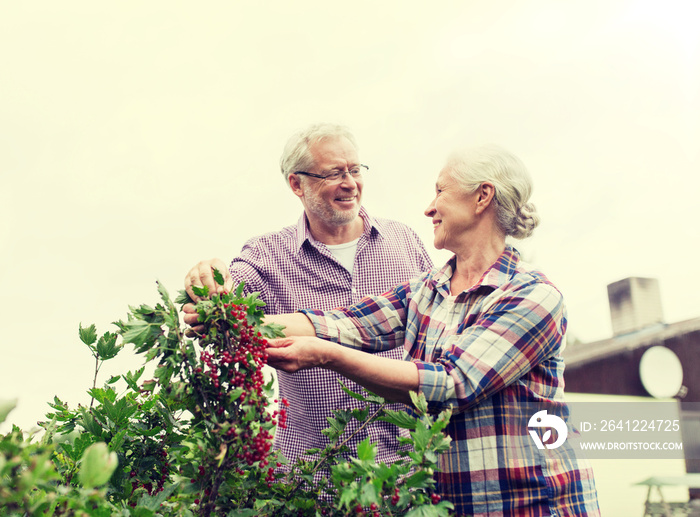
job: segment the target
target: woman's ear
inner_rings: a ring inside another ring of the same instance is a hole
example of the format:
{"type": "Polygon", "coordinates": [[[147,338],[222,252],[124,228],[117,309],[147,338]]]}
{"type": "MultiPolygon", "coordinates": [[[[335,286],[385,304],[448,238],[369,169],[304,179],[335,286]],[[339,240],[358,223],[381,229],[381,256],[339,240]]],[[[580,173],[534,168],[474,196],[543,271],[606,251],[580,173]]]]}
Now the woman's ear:
{"type": "Polygon", "coordinates": [[[479,186],[478,190],[478,194],[476,212],[477,214],[483,212],[491,205],[495,195],[495,188],[493,184],[489,182],[484,182],[479,186]]]}

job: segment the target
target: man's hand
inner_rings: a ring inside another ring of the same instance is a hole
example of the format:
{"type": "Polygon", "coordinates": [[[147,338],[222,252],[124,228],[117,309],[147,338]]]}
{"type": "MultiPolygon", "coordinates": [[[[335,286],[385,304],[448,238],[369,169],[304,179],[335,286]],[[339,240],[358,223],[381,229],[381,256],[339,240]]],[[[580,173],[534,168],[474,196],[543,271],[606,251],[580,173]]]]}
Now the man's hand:
{"type": "Polygon", "coordinates": [[[231,277],[227,266],[219,259],[213,259],[200,262],[188,272],[184,280],[185,289],[192,300],[196,302],[202,299],[194,293],[192,289],[193,286],[200,287],[207,287],[210,294],[226,290],[230,291],[233,287],[233,281],[231,277]],[[214,279],[213,268],[215,268],[224,276],[224,286],[218,285],[214,279]]]}
{"type": "Polygon", "coordinates": [[[193,337],[197,334],[201,334],[203,330],[203,325],[198,325],[198,314],[195,308],[195,304],[189,303],[184,305],[182,310],[184,314],[183,319],[184,323],[190,327],[190,328],[186,330],[186,336],[193,337]]]}
{"type": "MultiPolygon", "coordinates": [[[[192,287],[207,287],[210,294],[226,290],[230,291],[233,287],[233,281],[231,277],[227,266],[219,259],[213,259],[200,262],[188,272],[184,280],[185,290],[194,302],[199,302],[202,298],[194,293],[192,287]],[[224,285],[222,286],[215,281],[213,271],[215,267],[224,277],[224,285]]],[[[183,306],[184,317],[183,321],[192,328],[187,331],[187,335],[191,337],[196,333],[201,333],[203,329],[203,325],[197,325],[198,321],[198,315],[193,304],[187,304],[183,306]]]]}

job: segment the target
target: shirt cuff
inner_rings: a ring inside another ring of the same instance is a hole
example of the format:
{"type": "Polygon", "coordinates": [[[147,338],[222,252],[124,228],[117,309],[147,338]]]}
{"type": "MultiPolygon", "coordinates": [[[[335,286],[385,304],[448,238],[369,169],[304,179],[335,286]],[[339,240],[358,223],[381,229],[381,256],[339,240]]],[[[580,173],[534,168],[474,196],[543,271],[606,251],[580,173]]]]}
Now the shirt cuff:
{"type": "Polygon", "coordinates": [[[311,322],[313,326],[317,337],[329,340],[336,343],[340,343],[340,330],[336,327],[330,327],[327,323],[328,319],[324,316],[324,311],[312,309],[303,309],[297,312],[299,312],[305,315],[311,322]]]}
{"type": "Polygon", "coordinates": [[[455,399],[454,381],[442,364],[419,361],[414,361],[418,369],[419,377],[419,389],[424,395],[428,404],[429,411],[439,411],[450,405],[445,402],[455,399]]]}

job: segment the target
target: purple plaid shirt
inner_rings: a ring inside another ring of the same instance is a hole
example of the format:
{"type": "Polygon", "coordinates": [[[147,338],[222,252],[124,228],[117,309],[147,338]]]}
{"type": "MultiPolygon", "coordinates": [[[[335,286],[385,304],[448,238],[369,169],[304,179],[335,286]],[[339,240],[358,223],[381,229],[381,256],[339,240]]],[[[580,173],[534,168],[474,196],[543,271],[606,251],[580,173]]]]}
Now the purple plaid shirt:
{"type": "MultiPolygon", "coordinates": [[[[563,419],[569,417],[563,391],[562,341],[566,328],[565,306],[560,292],[539,272],[522,263],[515,249],[508,247],[476,285],[455,296],[450,295],[450,281],[454,265],[454,257],[444,266],[398,286],[384,295],[368,298],[349,308],[330,311],[305,310],[319,336],[341,344],[373,353],[399,346],[418,367],[420,388],[433,412],[450,406],[454,413],[446,430],[453,440],[449,451],[440,456],[439,487],[444,497],[453,503],[458,515],[491,516],[599,516],[595,485],[590,467],[576,458],[569,441],[559,448],[538,450],[527,431],[530,417],[543,408],[563,419]]],[[[569,438],[575,439],[575,432],[570,429],[569,438]]]]}
{"type": "MultiPolygon", "coordinates": [[[[432,263],[420,239],[409,227],[394,221],[370,217],[362,207],[360,213],[364,223],[364,230],[358,242],[352,275],[338,262],[325,245],[315,240],[309,231],[306,216],[302,215],[297,225],[251,239],[244,246],[240,255],[231,262],[230,271],[235,284],[245,280],[245,292],[259,292],[267,314],[291,313],[307,307],[326,309],[351,305],[370,295],[378,295],[432,268],[432,263]]],[[[353,409],[362,407],[362,403],[342,392],[338,379],[353,391],[362,391],[360,386],[331,371],[316,368],[291,374],[278,370],[279,396],[289,400],[286,429],[277,428],[274,445],[292,462],[310,448],[324,448],[329,442],[321,431],[329,426],[327,419],[333,409],[353,409]]],[[[356,456],[357,444],[367,437],[378,446],[377,461],[392,462],[397,460],[399,428],[391,424],[378,421],[358,434],[349,445],[351,455],[356,456]]],[[[401,348],[380,354],[401,360],[401,348]]],[[[353,429],[357,426],[353,421],[347,428],[353,429]]]]}

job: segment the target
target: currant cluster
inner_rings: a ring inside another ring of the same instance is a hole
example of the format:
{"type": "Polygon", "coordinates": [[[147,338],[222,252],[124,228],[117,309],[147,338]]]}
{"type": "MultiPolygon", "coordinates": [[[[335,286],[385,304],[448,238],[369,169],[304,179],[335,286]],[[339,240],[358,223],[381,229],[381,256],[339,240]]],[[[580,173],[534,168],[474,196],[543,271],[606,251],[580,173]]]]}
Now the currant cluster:
{"type": "MultiPolygon", "coordinates": [[[[192,478],[190,481],[191,484],[199,483],[203,485],[206,484],[207,477],[207,473],[205,467],[199,464],[198,468],[198,472],[196,478],[192,478]]],[[[210,496],[211,492],[209,488],[205,488],[202,492],[198,493],[198,497],[193,500],[195,505],[199,505],[201,501],[199,497],[203,495],[205,498],[210,496]]]]}
{"type": "Polygon", "coordinates": [[[218,434],[233,460],[231,466],[240,476],[245,474],[245,466],[251,467],[256,464],[261,469],[266,469],[265,481],[269,484],[275,479],[273,466],[269,466],[268,456],[271,452],[274,426],[286,427],[286,409],[288,402],[284,398],[278,410],[268,411],[268,400],[266,395],[263,368],[267,361],[267,341],[260,331],[256,331],[254,318],[249,318],[248,306],[231,302],[232,295],[225,293],[212,296],[210,312],[205,316],[205,333],[199,336],[199,344],[202,350],[199,356],[199,363],[194,370],[196,382],[201,388],[201,394],[204,398],[202,406],[218,425],[218,434]]]}
{"type": "MultiPolygon", "coordinates": [[[[145,462],[148,466],[142,468],[138,465],[134,465],[134,469],[130,472],[132,495],[137,489],[142,488],[150,495],[154,495],[164,490],[164,487],[169,478],[170,474],[171,466],[168,460],[168,453],[163,444],[154,451],[147,451],[143,452],[144,457],[151,458],[145,462]],[[149,480],[143,481],[144,478],[149,480]]],[[[132,507],[136,506],[136,502],[129,503],[132,507]]]]}
{"type": "MultiPolygon", "coordinates": [[[[240,437],[242,444],[240,451],[235,456],[238,460],[243,460],[248,466],[252,466],[255,462],[260,462],[261,469],[268,465],[266,458],[271,448],[272,433],[265,429],[261,429],[255,436],[251,436],[251,432],[245,431],[237,436],[240,437]]],[[[234,436],[239,433],[234,433],[229,434],[234,436]]]]}
{"type": "MultiPolygon", "coordinates": [[[[286,429],[286,423],[287,415],[286,408],[289,407],[289,403],[286,398],[282,398],[281,403],[284,407],[278,409],[273,411],[272,418],[278,417],[277,424],[280,428],[286,429]]],[[[276,398],[275,403],[279,402],[276,398]]]]}
{"type": "Polygon", "coordinates": [[[369,512],[371,513],[366,512],[362,506],[358,504],[355,509],[355,515],[360,516],[364,516],[369,515],[372,517],[381,517],[381,513],[379,511],[379,506],[375,503],[370,504],[369,512]]]}
{"type": "Polygon", "coordinates": [[[399,501],[400,497],[399,496],[399,492],[400,492],[398,488],[395,488],[394,494],[392,495],[391,502],[392,505],[397,505],[399,501]]]}
{"type": "Polygon", "coordinates": [[[240,397],[242,401],[248,400],[263,399],[264,376],[262,370],[267,360],[266,346],[267,342],[260,331],[256,331],[254,325],[249,323],[245,306],[231,303],[223,303],[221,307],[223,314],[218,314],[219,318],[210,328],[207,334],[200,336],[199,342],[204,349],[199,357],[202,364],[194,370],[215,389],[221,388],[224,382],[224,390],[216,394],[219,399],[240,387],[240,397]]]}
{"type": "MultiPolygon", "coordinates": [[[[368,509],[359,504],[354,509],[354,515],[364,517],[364,516],[379,517],[382,515],[380,506],[376,503],[372,502],[368,509]]],[[[396,487],[390,500],[392,505],[395,506],[399,504],[400,500],[400,489],[396,487]]],[[[431,504],[436,505],[441,501],[441,496],[436,493],[432,493],[430,497],[431,504]]]]}

